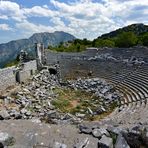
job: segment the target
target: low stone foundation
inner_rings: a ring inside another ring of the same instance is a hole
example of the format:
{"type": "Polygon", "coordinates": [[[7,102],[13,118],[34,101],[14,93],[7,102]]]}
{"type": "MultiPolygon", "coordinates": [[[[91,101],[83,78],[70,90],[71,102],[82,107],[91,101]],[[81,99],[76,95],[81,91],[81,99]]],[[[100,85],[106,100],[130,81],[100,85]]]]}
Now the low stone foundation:
{"type": "Polygon", "coordinates": [[[16,84],[17,83],[25,82],[28,78],[30,78],[31,75],[35,74],[35,73],[37,69],[37,67],[36,60],[28,62],[27,63],[23,63],[22,67],[21,68],[17,68],[13,66],[13,67],[6,68],[2,69],[0,69],[0,92],[1,92],[7,88],[16,84]]]}

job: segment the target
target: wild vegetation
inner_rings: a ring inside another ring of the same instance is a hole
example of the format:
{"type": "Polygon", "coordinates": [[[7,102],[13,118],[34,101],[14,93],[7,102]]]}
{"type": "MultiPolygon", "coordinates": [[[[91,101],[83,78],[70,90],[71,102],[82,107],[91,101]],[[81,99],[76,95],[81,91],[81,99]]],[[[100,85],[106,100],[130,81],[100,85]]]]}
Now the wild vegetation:
{"type": "Polygon", "coordinates": [[[58,46],[51,46],[51,44],[48,48],[51,50],[57,51],[60,52],[80,52],[86,49],[86,47],[90,47],[92,43],[92,42],[86,39],[80,40],[82,39],[74,39],[76,40],[66,42],[66,43],[61,42],[58,46]]]}

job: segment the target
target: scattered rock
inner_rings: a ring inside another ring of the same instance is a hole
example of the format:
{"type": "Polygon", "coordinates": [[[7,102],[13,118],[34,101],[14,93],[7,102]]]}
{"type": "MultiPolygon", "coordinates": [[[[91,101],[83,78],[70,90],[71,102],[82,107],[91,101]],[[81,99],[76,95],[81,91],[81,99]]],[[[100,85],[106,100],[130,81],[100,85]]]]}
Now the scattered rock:
{"type": "Polygon", "coordinates": [[[47,115],[49,119],[52,119],[57,118],[55,119],[59,118],[59,116],[57,112],[55,111],[50,111],[52,112],[48,112],[47,115]]]}
{"type": "Polygon", "coordinates": [[[88,107],[88,110],[91,115],[93,115],[93,111],[88,107]]]}
{"type": "Polygon", "coordinates": [[[7,110],[3,109],[5,110],[1,110],[0,113],[0,120],[4,120],[5,119],[6,120],[10,118],[10,116],[7,110]]]}
{"type": "Polygon", "coordinates": [[[96,129],[92,130],[92,135],[97,138],[101,138],[102,134],[100,131],[100,129],[96,129]]]}
{"type": "Polygon", "coordinates": [[[108,131],[104,128],[96,128],[98,129],[93,129],[92,131],[92,135],[97,138],[101,138],[102,135],[105,135],[109,137],[110,135],[108,131]]]}
{"type": "Polygon", "coordinates": [[[80,113],[76,113],[76,117],[84,119],[83,118],[87,115],[80,113]]]}
{"type": "Polygon", "coordinates": [[[127,143],[127,142],[124,137],[120,134],[119,134],[116,141],[115,148],[130,148],[130,147],[127,143]]]}
{"type": "Polygon", "coordinates": [[[141,134],[138,133],[138,134],[134,132],[129,132],[127,133],[123,133],[123,135],[125,138],[130,147],[137,148],[141,147],[142,143],[143,139],[142,141],[142,137],[141,134]]]}
{"type": "Polygon", "coordinates": [[[11,146],[14,145],[15,141],[15,139],[7,133],[3,132],[0,132],[0,141],[1,145],[7,146],[11,146]]]}
{"type": "Polygon", "coordinates": [[[117,135],[121,133],[122,129],[117,127],[112,126],[108,126],[107,128],[107,132],[108,131],[117,135]]]}
{"type": "Polygon", "coordinates": [[[108,137],[104,135],[103,135],[101,139],[99,140],[99,144],[98,142],[100,148],[113,148],[113,143],[112,138],[108,137]]]}
{"type": "Polygon", "coordinates": [[[87,134],[91,134],[92,130],[93,129],[86,126],[80,125],[79,124],[79,129],[81,133],[87,134]]]}
{"type": "MultiPolygon", "coordinates": [[[[84,79],[86,80],[79,79],[75,81],[67,81],[69,82],[69,86],[74,89],[79,89],[84,90],[88,92],[93,92],[96,96],[103,97],[104,97],[105,100],[109,103],[111,101],[117,101],[117,99],[122,95],[120,94],[114,90],[112,90],[113,86],[112,85],[107,83],[105,80],[97,78],[92,78],[94,79],[84,79]]],[[[102,108],[102,111],[106,111],[105,108],[102,108]]],[[[92,114],[92,111],[89,109],[88,109],[91,114],[92,114]]]]}
{"type": "Polygon", "coordinates": [[[36,118],[32,118],[34,119],[30,120],[34,123],[41,123],[41,120],[36,118]]]}
{"type": "Polygon", "coordinates": [[[15,110],[11,110],[9,114],[10,114],[11,117],[14,117],[14,119],[21,119],[22,117],[22,115],[20,114],[21,113],[15,110]]]}
{"type": "Polygon", "coordinates": [[[24,107],[20,112],[22,113],[20,114],[24,114],[28,112],[27,111],[24,107]]]}

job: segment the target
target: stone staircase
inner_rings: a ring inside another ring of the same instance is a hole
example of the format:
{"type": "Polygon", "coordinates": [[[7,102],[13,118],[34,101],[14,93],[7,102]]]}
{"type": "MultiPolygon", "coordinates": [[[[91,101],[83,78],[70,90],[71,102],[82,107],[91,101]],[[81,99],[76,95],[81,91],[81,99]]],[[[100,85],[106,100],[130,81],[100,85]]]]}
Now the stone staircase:
{"type": "Polygon", "coordinates": [[[124,95],[120,98],[120,99],[118,103],[119,105],[117,109],[106,118],[102,121],[111,121],[115,123],[116,124],[133,124],[140,123],[138,122],[144,123],[148,121],[148,66],[143,66],[135,68],[133,67],[132,67],[129,69],[127,69],[119,70],[119,74],[115,75],[111,74],[113,73],[107,74],[101,74],[99,75],[107,81],[113,84],[115,89],[124,95]]]}

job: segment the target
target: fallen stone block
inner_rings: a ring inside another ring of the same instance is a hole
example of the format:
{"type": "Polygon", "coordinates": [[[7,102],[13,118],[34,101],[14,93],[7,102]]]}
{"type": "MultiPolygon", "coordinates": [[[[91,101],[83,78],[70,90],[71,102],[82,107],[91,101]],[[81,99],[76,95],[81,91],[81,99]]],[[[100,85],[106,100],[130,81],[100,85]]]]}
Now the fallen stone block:
{"type": "Polygon", "coordinates": [[[88,127],[81,125],[79,127],[80,132],[86,134],[91,134],[92,130],[93,129],[88,127]]]}
{"type": "Polygon", "coordinates": [[[116,141],[115,148],[130,148],[130,147],[125,139],[122,135],[123,134],[119,134],[116,141]]]}
{"type": "Polygon", "coordinates": [[[5,120],[3,119],[7,120],[5,119],[10,119],[10,116],[7,110],[3,109],[5,110],[0,111],[0,120],[5,120]]]}
{"type": "Polygon", "coordinates": [[[105,135],[109,137],[110,135],[108,131],[104,128],[100,128],[100,130],[98,127],[97,129],[93,129],[92,131],[92,135],[97,138],[101,138],[102,135],[105,135]]]}
{"type": "Polygon", "coordinates": [[[15,141],[15,139],[7,133],[5,132],[0,132],[0,141],[1,145],[7,146],[11,146],[14,145],[15,141]]]}
{"type": "Polygon", "coordinates": [[[103,135],[101,139],[99,140],[98,145],[99,148],[113,148],[113,142],[112,138],[106,137],[108,136],[103,135]]]}
{"type": "Polygon", "coordinates": [[[123,133],[123,135],[130,147],[137,148],[141,147],[141,146],[143,142],[142,143],[142,138],[141,134],[133,132],[129,132],[127,133],[123,133]]]}
{"type": "Polygon", "coordinates": [[[107,131],[117,135],[121,133],[122,129],[117,127],[112,126],[108,126],[107,129],[107,131]]]}
{"type": "Polygon", "coordinates": [[[92,131],[92,135],[97,138],[101,138],[102,134],[99,129],[95,129],[93,130],[92,131]]]}

